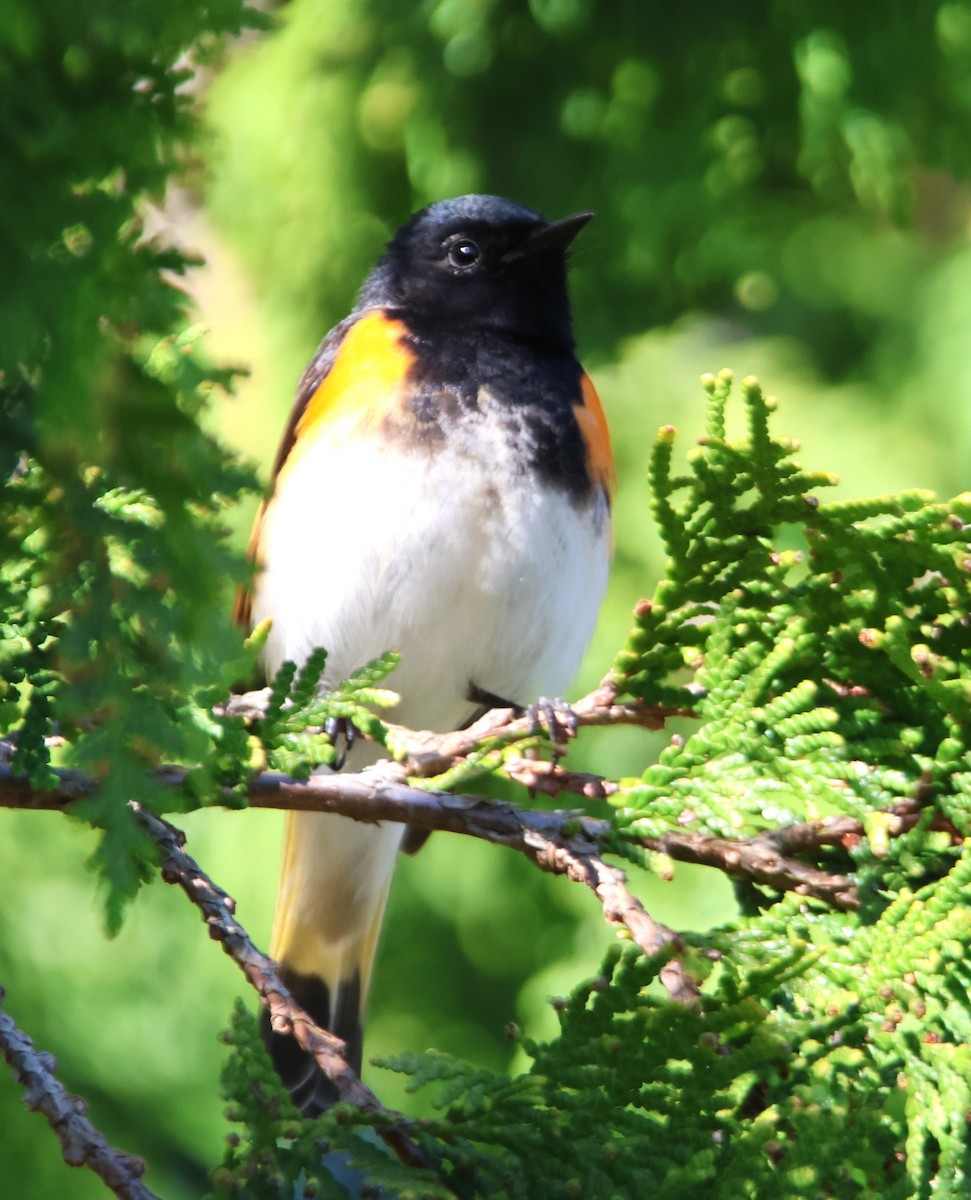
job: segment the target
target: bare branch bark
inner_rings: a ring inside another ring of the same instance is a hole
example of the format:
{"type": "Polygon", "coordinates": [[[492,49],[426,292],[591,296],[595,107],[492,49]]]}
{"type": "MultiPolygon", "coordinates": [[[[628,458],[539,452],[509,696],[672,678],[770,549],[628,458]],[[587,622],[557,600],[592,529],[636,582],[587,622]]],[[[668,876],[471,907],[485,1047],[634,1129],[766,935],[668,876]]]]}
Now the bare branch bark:
{"type": "Polygon", "coordinates": [[[340,1099],[384,1118],[385,1122],[376,1130],[403,1162],[413,1166],[425,1165],[424,1155],[406,1134],[407,1119],[401,1114],[385,1109],[347,1063],[344,1042],[320,1027],[294,1000],[278,975],[276,965],[270,958],[259,951],[235,916],[235,901],[212,881],[184,849],[184,834],[133,801],[132,808],[160,851],[162,877],[166,882],[178,885],[200,911],[212,938],[219,942],[267,1006],[273,1028],[278,1032],[291,1034],[302,1048],[313,1057],[319,1069],[334,1085],[340,1099]]]}
{"type": "MultiPolygon", "coordinates": [[[[70,1166],[89,1167],[120,1200],[160,1200],[140,1181],[146,1167],[142,1158],[111,1148],[103,1134],[85,1117],[86,1103],[80,1098],[69,1094],[55,1075],[56,1061],[51,1054],[37,1050],[32,1041],[5,1012],[0,1011],[0,1050],[17,1081],[26,1087],[24,1101],[27,1107],[44,1115],[61,1143],[64,1160],[70,1166]]],[[[0,1002],[4,997],[4,990],[0,986],[0,1002]]]]}
{"type": "MultiPolygon", "coordinates": [[[[596,841],[613,832],[609,822],[587,818],[580,812],[548,812],[524,810],[510,803],[471,796],[429,792],[406,785],[400,765],[383,764],[356,775],[315,776],[305,784],[265,773],[253,781],[250,791],[251,803],[258,807],[302,808],[336,813],[367,821],[394,820],[422,829],[460,833],[514,849],[541,868],[587,885],[598,896],[608,923],[625,926],[646,952],[653,955],[670,944],[676,952],[683,950],[683,942],[673,931],[654,921],[627,887],[625,873],[604,863],[596,841]]],[[[697,989],[686,977],[680,964],[671,963],[661,977],[670,981],[669,995],[685,1002],[697,999],[697,989]]]]}
{"type": "MultiPolygon", "coordinates": [[[[598,896],[607,923],[624,926],[648,954],[671,945],[676,956],[685,949],[678,934],[654,920],[630,891],[623,871],[604,863],[600,846],[616,833],[608,821],[589,818],[579,811],[530,811],[511,804],[472,796],[430,792],[407,785],[403,765],[387,763],[358,774],[316,776],[305,782],[266,772],[251,779],[248,792],[252,806],[336,813],[367,822],[392,820],[423,829],[458,833],[514,848],[541,868],[585,884],[598,896]]],[[[769,834],[752,840],[723,839],[685,831],[638,838],[640,845],[680,861],[704,865],[781,890],[815,897],[845,911],[858,905],[855,888],[847,878],[782,855],[769,834]]],[[[662,981],[674,1000],[694,1002],[698,990],[675,957],[662,971],[662,981]]],[[[0,802],[22,785],[0,772],[0,802]]],[[[817,846],[832,842],[833,836],[825,821],[816,824],[817,846]]],[[[807,826],[794,838],[805,850],[813,845],[811,827],[807,826]]],[[[172,768],[163,777],[175,787],[184,781],[186,772],[172,768]]],[[[863,827],[840,818],[840,837],[863,827]]],[[[66,790],[71,798],[77,793],[78,780],[72,777],[66,790]]],[[[262,994],[261,981],[250,979],[262,994]]]]}
{"type": "Polygon", "coordinates": [[[685,950],[683,939],[676,932],[654,920],[636,897],[628,889],[624,872],[605,863],[592,842],[585,846],[580,838],[565,840],[546,838],[533,833],[524,835],[524,853],[541,868],[568,877],[589,887],[599,898],[606,922],[627,929],[637,944],[650,956],[669,950],[672,956],[660,971],[660,979],[671,999],[679,1003],[694,1005],[701,999],[698,985],[677,956],[685,950]]]}
{"type": "MultiPolygon", "coordinates": [[[[530,717],[520,715],[513,709],[496,709],[488,712],[481,719],[465,729],[443,734],[407,730],[396,726],[390,726],[399,744],[407,746],[407,757],[401,761],[409,776],[426,778],[443,773],[464,759],[486,739],[498,739],[507,744],[536,733],[535,723],[530,717]]],[[[635,726],[650,730],[661,730],[671,718],[695,715],[690,708],[666,708],[633,701],[621,704],[616,702],[616,688],[608,677],[592,692],[570,706],[578,727],[594,728],[618,725],[635,726]]]]}
{"type": "MultiPolygon", "coordinates": [[[[527,835],[559,839],[569,846],[571,827],[580,829],[584,837],[598,845],[614,833],[610,822],[587,817],[579,810],[534,811],[470,795],[430,792],[407,785],[402,767],[388,764],[357,774],[317,776],[303,783],[269,771],[253,777],[247,791],[252,807],[330,812],[369,822],[394,820],[432,831],[447,831],[524,849],[527,835]]],[[[847,844],[866,836],[862,823],[849,817],[828,817],[816,822],[784,827],[753,839],[727,839],[680,831],[640,837],[638,843],[675,860],[713,867],[733,876],[747,878],[777,889],[812,896],[843,910],[857,907],[854,885],[844,876],[827,872],[790,857],[797,853],[810,853],[828,845],[847,844]]],[[[50,792],[33,792],[26,780],[13,777],[7,768],[0,767],[0,807],[59,810],[92,790],[73,773],[50,792]]],[[[888,831],[892,835],[913,827],[920,811],[897,804],[889,814],[888,831]]],[[[524,779],[537,766],[552,778],[559,769],[550,764],[516,760],[511,773],[524,779]]],[[[174,787],[181,786],[187,774],[182,768],[167,769],[162,777],[174,787]]],[[[592,792],[591,777],[579,776],[592,792]]]]}
{"type": "MultiPolygon", "coordinates": [[[[587,884],[598,896],[608,923],[625,925],[639,943],[652,954],[665,944],[684,949],[676,934],[653,921],[629,890],[623,873],[603,862],[601,847],[617,834],[609,822],[595,820],[575,811],[539,812],[475,797],[426,791],[409,785],[408,778],[431,778],[452,769],[486,741],[506,745],[535,734],[535,721],[510,709],[491,711],[468,729],[442,734],[391,727],[397,746],[405,748],[405,759],[357,774],[319,775],[304,783],[268,771],[252,777],[247,790],[252,806],[330,812],[369,822],[392,820],[430,831],[443,829],[512,847],[543,868],[587,884]]],[[[845,911],[858,905],[852,881],[799,860],[794,855],[864,835],[861,824],[840,817],[837,836],[828,820],[747,839],[728,839],[681,831],[639,837],[638,844],[676,860],[703,865],[780,890],[814,897],[845,911]]],[[[608,676],[599,687],[572,706],[578,726],[624,724],[657,729],[674,715],[690,715],[690,709],[669,710],[637,703],[618,704],[616,688],[608,676]]],[[[593,775],[567,771],[559,763],[509,756],[503,766],[507,774],[533,790],[555,795],[566,791],[601,800],[617,791],[617,783],[593,775]]],[[[0,803],[26,807],[60,807],[90,792],[92,784],[76,773],[63,772],[55,790],[38,794],[0,765],[0,803]]],[[[221,711],[253,720],[265,714],[269,689],[230,698],[221,711]]],[[[187,772],[181,768],[162,768],[156,775],[174,788],[184,784],[187,772]]],[[[689,999],[693,987],[667,970],[671,994],[689,999]]],[[[891,824],[907,825],[910,816],[900,813],[891,824]]]]}
{"type": "MultiPolygon", "coordinates": [[[[855,910],[859,905],[856,888],[846,876],[829,872],[783,855],[776,846],[773,833],[750,839],[727,839],[687,832],[672,832],[654,837],[646,836],[639,840],[645,848],[664,854],[677,861],[712,867],[732,877],[742,878],[782,891],[789,891],[818,899],[842,911],[855,910]]],[[[825,823],[817,822],[818,841],[811,840],[808,828],[802,849],[809,851],[831,843],[825,823]]],[[[862,836],[862,824],[849,818],[839,818],[842,825],[850,824],[862,836]]]]}

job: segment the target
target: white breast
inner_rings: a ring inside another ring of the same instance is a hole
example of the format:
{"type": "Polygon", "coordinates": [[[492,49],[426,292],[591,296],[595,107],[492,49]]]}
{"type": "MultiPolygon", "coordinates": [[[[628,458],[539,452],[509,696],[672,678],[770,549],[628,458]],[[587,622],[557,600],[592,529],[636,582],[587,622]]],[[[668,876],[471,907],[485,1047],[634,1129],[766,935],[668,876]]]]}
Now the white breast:
{"type": "Polygon", "coordinates": [[[525,472],[521,457],[498,437],[484,445],[479,424],[476,459],[458,449],[396,449],[362,437],[340,446],[321,438],[285,469],[267,513],[261,542],[263,568],[255,588],[253,620],[274,619],[264,657],[271,674],[285,660],[301,661],[318,645],[328,649],[327,682],[335,682],[380,653],[396,649],[402,663],[386,684],[403,696],[391,719],[417,728],[448,729],[462,723],[477,706],[468,700],[470,684],[518,704],[563,693],[590,639],[607,578],[610,534],[606,499],[599,493],[579,509],[565,494],[525,472]]]}

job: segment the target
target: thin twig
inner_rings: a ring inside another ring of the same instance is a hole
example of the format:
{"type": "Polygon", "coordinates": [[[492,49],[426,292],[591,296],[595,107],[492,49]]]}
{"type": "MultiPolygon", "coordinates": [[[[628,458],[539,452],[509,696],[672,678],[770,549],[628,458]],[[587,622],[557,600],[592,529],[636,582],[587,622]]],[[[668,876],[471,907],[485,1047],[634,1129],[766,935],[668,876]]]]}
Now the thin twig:
{"type": "Polygon", "coordinates": [[[504,773],[531,792],[551,796],[556,796],[567,793],[597,800],[606,799],[620,790],[620,784],[596,774],[565,769],[559,762],[514,756],[505,757],[502,766],[504,773]]]}
{"type": "MultiPolygon", "coordinates": [[[[465,759],[486,740],[499,740],[503,743],[511,743],[536,734],[535,720],[512,709],[494,709],[467,728],[443,734],[409,730],[395,726],[389,726],[396,745],[405,747],[406,755],[401,761],[409,776],[427,778],[442,774],[465,759]]],[[[690,708],[670,708],[633,701],[621,704],[616,702],[616,690],[608,678],[595,690],[569,706],[579,728],[592,728],[619,725],[633,726],[650,730],[661,730],[671,718],[695,715],[690,708]]]]}
{"type": "Polygon", "coordinates": [[[624,871],[605,863],[592,842],[584,846],[579,837],[567,841],[549,838],[533,833],[525,836],[523,851],[538,866],[553,873],[562,874],[589,887],[599,898],[607,922],[627,929],[637,944],[650,956],[669,950],[672,956],[660,971],[660,978],[671,999],[684,1004],[695,1004],[701,999],[697,984],[688,973],[678,956],[685,948],[681,936],[654,919],[628,888],[624,871]]]}
{"type": "Polygon", "coordinates": [[[275,963],[258,950],[235,916],[235,901],[212,881],[184,849],[184,834],[133,801],[132,808],[160,851],[162,877],[167,882],[178,885],[199,909],[213,939],[219,941],[267,1006],[273,1030],[293,1036],[304,1051],[311,1055],[321,1071],[334,1085],[340,1100],[350,1102],[360,1109],[379,1114],[386,1122],[376,1129],[403,1162],[413,1166],[425,1165],[424,1155],[405,1133],[406,1119],[403,1115],[384,1108],[349,1065],[345,1057],[346,1047],[343,1041],[318,1026],[296,1002],[280,978],[275,963]]]}
{"type": "MultiPolygon", "coordinates": [[[[858,908],[859,901],[856,888],[846,876],[829,872],[783,855],[776,847],[772,834],[766,834],[750,839],[728,839],[687,832],[672,832],[654,836],[643,836],[637,840],[646,848],[664,854],[677,861],[716,868],[731,877],[744,878],[782,892],[789,891],[821,900],[839,910],[848,911],[858,908]]],[[[807,842],[803,849],[818,848],[826,842],[830,832],[824,827],[819,830],[821,840],[814,844],[807,842]]],[[[859,821],[851,824],[861,832],[859,821]]],[[[850,822],[849,818],[840,818],[841,823],[850,822]]]]}
{"type": "MultiPolygon", "coordinates": [[[[69,1093],[55,1076],[56,1062],[51,1054],[37,1050],[32,1041],[5,1012],[0,1011],[0,1050],[17,1081],[25,1086],[24,1102],[31,1110],[43,1113],[61,1143],[64,1160],[70,1166],[85,1166],[92,1170],[115,1195],[125,1200],[160,1200],[140,1181],[146,1167],[142,1158],[111,1148],[104,1135],[86,1118],[86,1101],[69,1093]]],[[[5,997],[4,989],[0,986],[0,1002],[5,997]]]]}

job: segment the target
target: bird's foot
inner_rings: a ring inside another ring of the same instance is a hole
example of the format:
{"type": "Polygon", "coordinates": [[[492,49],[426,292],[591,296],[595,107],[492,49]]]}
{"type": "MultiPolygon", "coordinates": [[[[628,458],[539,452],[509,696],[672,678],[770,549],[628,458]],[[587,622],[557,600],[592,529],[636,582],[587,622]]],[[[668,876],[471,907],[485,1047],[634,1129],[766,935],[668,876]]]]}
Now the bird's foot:
{"type": "Polygon", "coordinates": [[[349,717],[331,717],[324,722],[324,731],[334,747],[335,756],[333,767],[335,771],[341,770],[354,743],[359,736],[359,732],[349,717]]]}
{"type": "Polygon", "coordinates": [[[555,762],[564,755],[569,741],[577,735],[578,721],[576,714],[567,702],[560,698],[540,697],[537,701],[522,710],[523,714],[529,721],[534,733],[546,732],[551,742],[555,762]]]}

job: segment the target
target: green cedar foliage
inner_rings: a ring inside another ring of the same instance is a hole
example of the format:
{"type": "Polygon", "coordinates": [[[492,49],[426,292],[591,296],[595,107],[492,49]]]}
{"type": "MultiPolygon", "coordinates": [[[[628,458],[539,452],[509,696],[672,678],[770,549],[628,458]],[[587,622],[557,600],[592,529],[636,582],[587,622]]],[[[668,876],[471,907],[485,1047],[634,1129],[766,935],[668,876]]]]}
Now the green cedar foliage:
{"type": "MultiPolygon", "coordinates": [[[[820,864],[850,873],[862,902],[854,914],[749,886],[736,923],[688,939],[693,967],[718,957],[698,1012],[672,1007],[654,983],[661,963],[626,950],[559,1006],[560,1034],[546,1044],[522,1043],[531,1064],[514,1080],[440,1056],[401,1055],[391,1065],[437,1097],[442,1115],[411,1130],[431,1163],[423,1174],[403,1169],[357,1130],[381,1119],[337,1110],[308,1132],[287,1109],[243,1015],[226,1077],[234,1115],[248,1124],[214,1184],[217,1194],[280,1195],[281,1180],[319,1173],[320,1140],[349,1147],[392,1195],[487,1195],[960,1196],[967,1194],[968,1008],[967,826],[971,779],[968,746],[968,498],[941,505],[920,494],[827,504],[824,477],[804,474],[769,428],[769,407],[754,383],[743,386],[749,435],[727,440],[728,377],[709,380],[709,433],[682,475],[672,474],[673,432],[662,431],[652,461],[653,506],[670,562],[614,668],[627,694],[696,711],[658,761],[616,794],[614,852],[652,866],[638,839],[673,828],[739,836],[830,813],[860,818],[867,837],[820,851],[820,864]],[[903,836],[891,836],[890,804],[920,798],[924,814],[903,836]]],[[[855,361],[871,327],[906,306],[908,255],[932,262],[937,242],[905,247],[889,219],[914,207],[920,165],[968,176],[969,7],[961,2],[869,8],[784,1],[719,10],[701,43],[694,19],[590,1],[435,5],[434,15],[387,0],[303,3],[265,55],[301,50],[306,70],[279,70],[273,95],[289,131],[303,74],[319,84],[322,117],[313,149],[262,120],[246,147],[277,186],[243,162],[226,163],[216,195],[219,211],[257,229],[249,259],[266,295],[300,300],[309,341],[342,312],[382,229],[419,201],[485,184],[557,213],[589,206],[589,178],[599,179],[603,257],[619,263],[609,289],[578,275],[588,344],[611,350],[618,335],[697,304],[737,305],[765,328],[802,329],[831,367],[855,361]],[[303,213],[266,216],[267,202],[307,205],[303,213]],[[511,128],[531,153],[510,154],[511,128]],[[317,176],[292,187],[296,166],[317,176]],[[787,304],[760,307],[775,288],[787,304]]],[[[200,427],[210,389],[229,380],[200,359],[174,277],[188,264],[144,238],[146,200],[160,198],[194,128],[184,51],[201,62],[246,21],[240,0],[147,5],[5,1],[0,26],[0,144],[6,187],[0,217],[0,472],[0,731],[18,733],[17,765],[39,786],[49,780],[48,732],[68,735],[62,758],[103,782],[83,814],[105,832],[95,859],[107,884],[111,924],[152,860],[125,807],[130,795],[160,809],[197,804],[239,778],[248,751],[242,726],[211,714],[244,657],[225,613],[243,564],[221,542],[221,511],[251,480],[200,427]],[[145,772],[161,759],[193,765],[188,791],[160,793],[145,772]]],[[[311,729],[380,699],[381,663],[324,703],[313,697],[320,659],[292,680],[299,711],[283,708],[284,676],[265,736],[269,762],[300,772],[328,749],[311,729]]],[[[241,116],[230,81],[215,111],[241,116]]],[[[243,88],[248,103],[266,106],[266,92],[243,88]]]]}
{"type": "Polygon", "coordinates": [[[665,959],[614,947],[600,974],[557,1005],[560,1033],[548,1043],[521,1042],[530,1066],[511,1079],[438,1053],[404,1053],[382,1064],[434,1094],[438,1115],[411,1128],[430,1165],[420,1174],[380,1160],[361,1130],[383,1120],[342,1109],[302,1124],[276,1083],[250,1017],[238,1011],[229,1039],[238,1050],[224,1073],[233,1119],[244,1123],[214,1180],[216,1198],[285,1196],[298,1176],[325,1196],[342,1194],[320,1171],[321,1147],[340,1148],[391,1196],[679,1198],[964,1197],[971,1183],[971,1051],[969,853],[961,844],[971,830],[971,494],[943,504],[916,493],[829,504],[819,497],[832,477],[803,471],[791,457],[796,447],[769,429],[773,405],[753,378],[741,384],[748,429],[740,439],[725,435],[732,376],[706,377],[708,428],[681,475],[672,474],[674,429],[660,430],[650,468],[653,510],[669,555],[666,571],[613,667],[623,695],[694,710],[695,717],[639,779],[626,780],[615,797],[614,850],[638,861],[640,836],[689,830],[744,839],[776,827],[842,814],[859,819],[868,835],[816,851],[821,863],[850,875],[861,900],[856,911],[837,911],[814,899],[751,885],[742,891],[743,912],[732,924],[686,937],[691,968],[706,977],[698,1010],[671,1003],[655,982],[665,959]],[[917,798],[921,817],[901,836],[889,836],[892,804],[917,798]]]}
{"type": "Polygon", "coordinates": [[[284,663],[271,684],[266,714],[260,722],[259,738],[268,768],[278,770],[299,779],[307,779],[315,766],[335,763],[335,748],[326,728],[329,722],[350,722],[356,730],[385,744],[387,732],[373,710],[392,706],[399,700],[396,693],[376,686],[393,671],[399,660],[397,653],[389,652],[354,672],[351,676],[323,694],[318,690],[326,659],[324,649],[312,652],[299,671],[293,662],[284,663]]]}
{"type": "Polygon", "coordinates": [[[226,586],[243,578],[242,564],[221,539],[221,513],[253,480],[200,425],[210,391],[231,377],[206,365],[194,347],[199,330],[186,329],[185,297],[175,281],[188,262],[145,235],[150,202],[159,202],[193,130],[188,53],[201,61],[248,21],[240,0],[130,7],[105,0],[73,6],[7,0],[0,26],[0,149],[6,181],[0,249],[0,470],[5,482],[0,537],[0,734],[20,728],[16,765],[42,786],[50,776],[44,737],[57,727],[70,741],[63,760],[102,781],[97,795],[83,803],[83,816],[104,831],[94,859],[105,883],[109,926],[117,927],[124,901],[149,870],[153,852],[125,807],[133,795],[150,806],[171,807],[172,797],[146,779],[146,768],[164,760],[198,764],[189,804],[211,796],[228,741],[239,749],[239,730],[208,714],[241,665],[240,637],[227,620],[226,586]]]}

